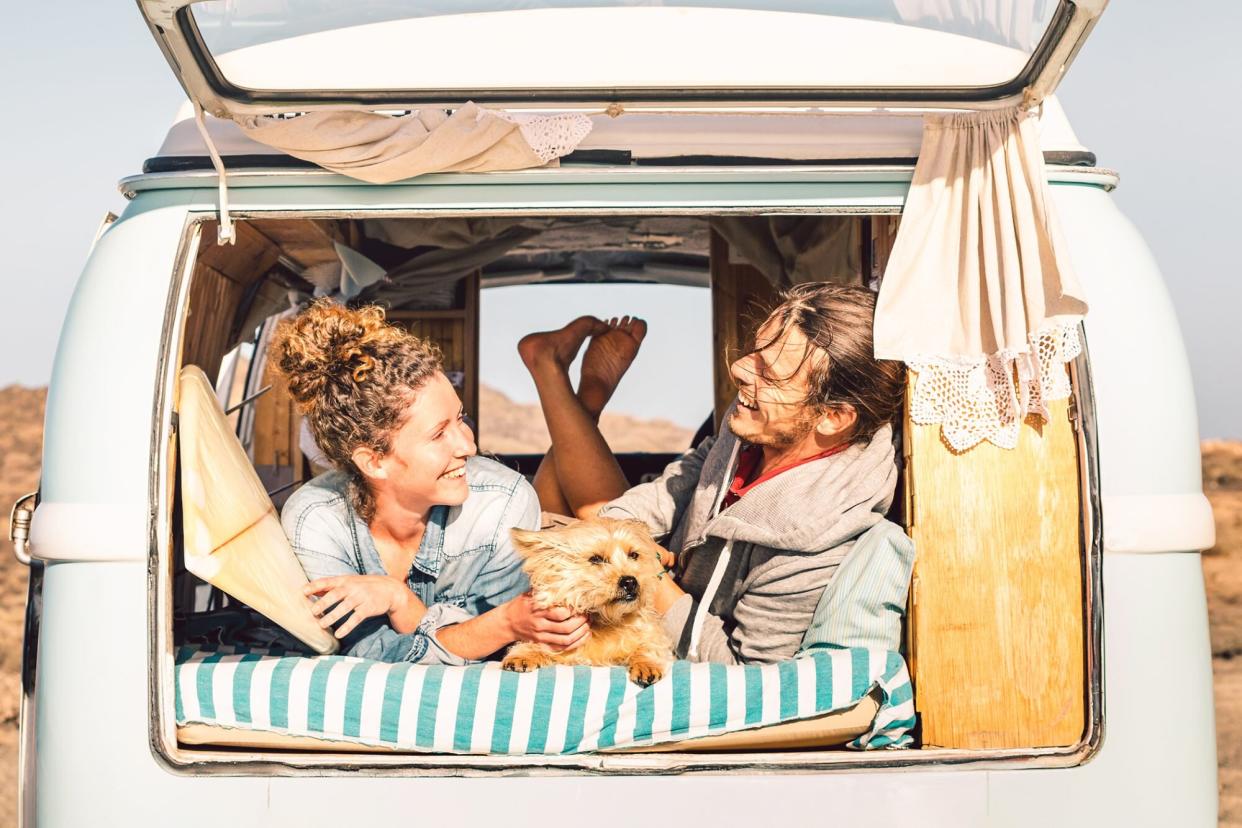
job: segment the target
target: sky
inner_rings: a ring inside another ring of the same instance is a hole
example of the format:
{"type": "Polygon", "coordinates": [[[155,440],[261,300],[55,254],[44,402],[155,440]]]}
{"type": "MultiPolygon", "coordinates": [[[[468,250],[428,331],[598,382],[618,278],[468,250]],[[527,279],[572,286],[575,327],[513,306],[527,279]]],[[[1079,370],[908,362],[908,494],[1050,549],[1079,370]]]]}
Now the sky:
{"type": "MultiPolygon", "coordinates": [[[[1236,151],[1242,122],[1235,100],[1237,80],[1242,79],[1242,54],[1234,41],[1242,26],[1242,4],[1227,0],[1193,0],[1180,4],[1113,0],[1057,92],[1082,143],[1122,176],[1114,200],[1144,234],[1164,274],[1179,320],[1193,372],[1203,437],[1242,438],[1242,267],[1225,249],[1238,231],[1237,193],[1242,191],[1242,164],[1236,151]]],[[[7,110],[0,136],[7,196],[0,200],[0,242],[7,256],[0,295],[0,384],[46,385],[61,324],[74,285],[103,215],[124,209],[115,181],[140,170],[142,161],[155,153],[183,95],[132,2],[68,0],[57,3],[9,3],[0,32],[0,71],[7,110]]],[[[659,413],[693,427],[710,406],[710,356],[692,345],[706,341],[706,305],[692,294],[670,295],[668,300],[617,296],[625,311],[649,315],[654,337],[645,354],[647,383],[623,383],[613,409],[649,417],[659,413]],[[684,351],[687,359],[705,364],[691,388],[682,387],[670,362],[649,355],[684,351]],[[685,343],[663,338],[676,326],[686,334],[685,343]],[[670,409],[671,398],[686,401],[670,409]]],[[[483,376],[518,400],[534,399],[510,359],[518,327],[501,325],[482,345],[483,376]]],[[[519,316],[532,327],[557,324],[577,310],[576,300],[534,301],[519,316]]]]}

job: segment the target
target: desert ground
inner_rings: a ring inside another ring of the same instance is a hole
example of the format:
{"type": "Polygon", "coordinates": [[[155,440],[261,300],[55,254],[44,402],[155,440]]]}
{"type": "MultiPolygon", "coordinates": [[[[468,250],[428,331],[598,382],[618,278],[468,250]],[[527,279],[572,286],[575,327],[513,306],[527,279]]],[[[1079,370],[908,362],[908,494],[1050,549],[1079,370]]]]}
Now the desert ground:
{"type": "MultiPolygon", "coordinates": [[[[1217,523],[1217,545],[1203,555],[1214,660],[1222,828],[1242,828],[1242,442],[1208,441],[1203,442],[1203,487],[1212,503],[1217,523]]],[[[38,486],[45,390],[12,386],[0,390],[0,508],[4,509],[5,532],[0,540],[0,781],[0,826],[14,824],[16,812],[16,763],[20,654],[26,595],[26,569],[15,562],[7,537],[7,510],[16,498],[38,486]]],[[[536,407],[514,404],[498,392],[485,389],[481,395],[482,415],[493,431],[485,447],[498,452],[543,451],[547,438],[536,407]]],[[[618,439],[618,450],[666,450],[667,445],[686,445],[690,433],[671,423],[644,421],[618,415],[601,424],[605,433],[618,439]]]]}

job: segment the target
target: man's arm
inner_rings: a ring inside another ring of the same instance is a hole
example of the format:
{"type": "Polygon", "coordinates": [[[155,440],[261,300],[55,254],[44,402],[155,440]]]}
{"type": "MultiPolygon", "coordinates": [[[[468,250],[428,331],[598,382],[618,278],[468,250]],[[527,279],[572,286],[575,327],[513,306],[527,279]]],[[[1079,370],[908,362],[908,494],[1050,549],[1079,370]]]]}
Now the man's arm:
{"type": "Polygon", "coordinates": [[[716,441],[715,436],[708,436],[696,447],[668,465],[659,478],[632,488],[600,510],[599,516],[620,519],[636,519],[647,525],[654,537],[660,540],[671,533],[689,504],[697,487],[705,460],[716,441]]]}

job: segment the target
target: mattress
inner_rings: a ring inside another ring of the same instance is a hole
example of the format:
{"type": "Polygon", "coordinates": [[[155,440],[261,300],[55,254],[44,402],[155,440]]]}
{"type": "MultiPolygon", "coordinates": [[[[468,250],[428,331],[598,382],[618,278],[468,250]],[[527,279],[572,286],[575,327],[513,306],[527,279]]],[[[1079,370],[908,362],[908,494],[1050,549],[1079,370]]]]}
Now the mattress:
{"type": "Polygon", "coordinates": [[[779,749],[843,744],[852,749],[900,748],[909,745],[915,720],[909,674],[900,654],[883,650],[822,648],[783,663],[731,666],[677,661],[663,680],[643,689],[629,681],[624,668],[555,666],[524,674],[503,671],[494,661],[461,667],[383,663],[343,656],[310,657],[234,647],[211,649],[181,647],[176,655],[176,718],[183,743],[285,748],[469,754],[549,755],[632,749],[779,749]]]}

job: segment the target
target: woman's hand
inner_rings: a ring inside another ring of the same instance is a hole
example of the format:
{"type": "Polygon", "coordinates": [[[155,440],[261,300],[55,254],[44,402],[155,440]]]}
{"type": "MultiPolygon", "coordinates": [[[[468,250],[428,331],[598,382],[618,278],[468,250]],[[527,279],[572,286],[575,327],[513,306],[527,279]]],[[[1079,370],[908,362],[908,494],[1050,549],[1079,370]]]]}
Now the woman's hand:
{"type": "Polygon", "coordinates": [[[318,596],[311,608],[312,614],[319,618],[320,627],[327,629],[348,616],[347,620],[334,632],[335,638],[342,639],[368,618],[387,614],[398,633],[413,632],[426,608],[398,579],[380,575],[347,575],[321,578],[311,582],[303,589],[306,596],[318,596]]]}
{"type": "Polygon", "coordinates": [[[590,635],[590,629],[586,616],[574,614],[565,607],[540,608],[536,606],[530,593],[525,593],[503,605],[513,640],[540,643],[559,651],[569,649],[582,643],[590,635]]]}

